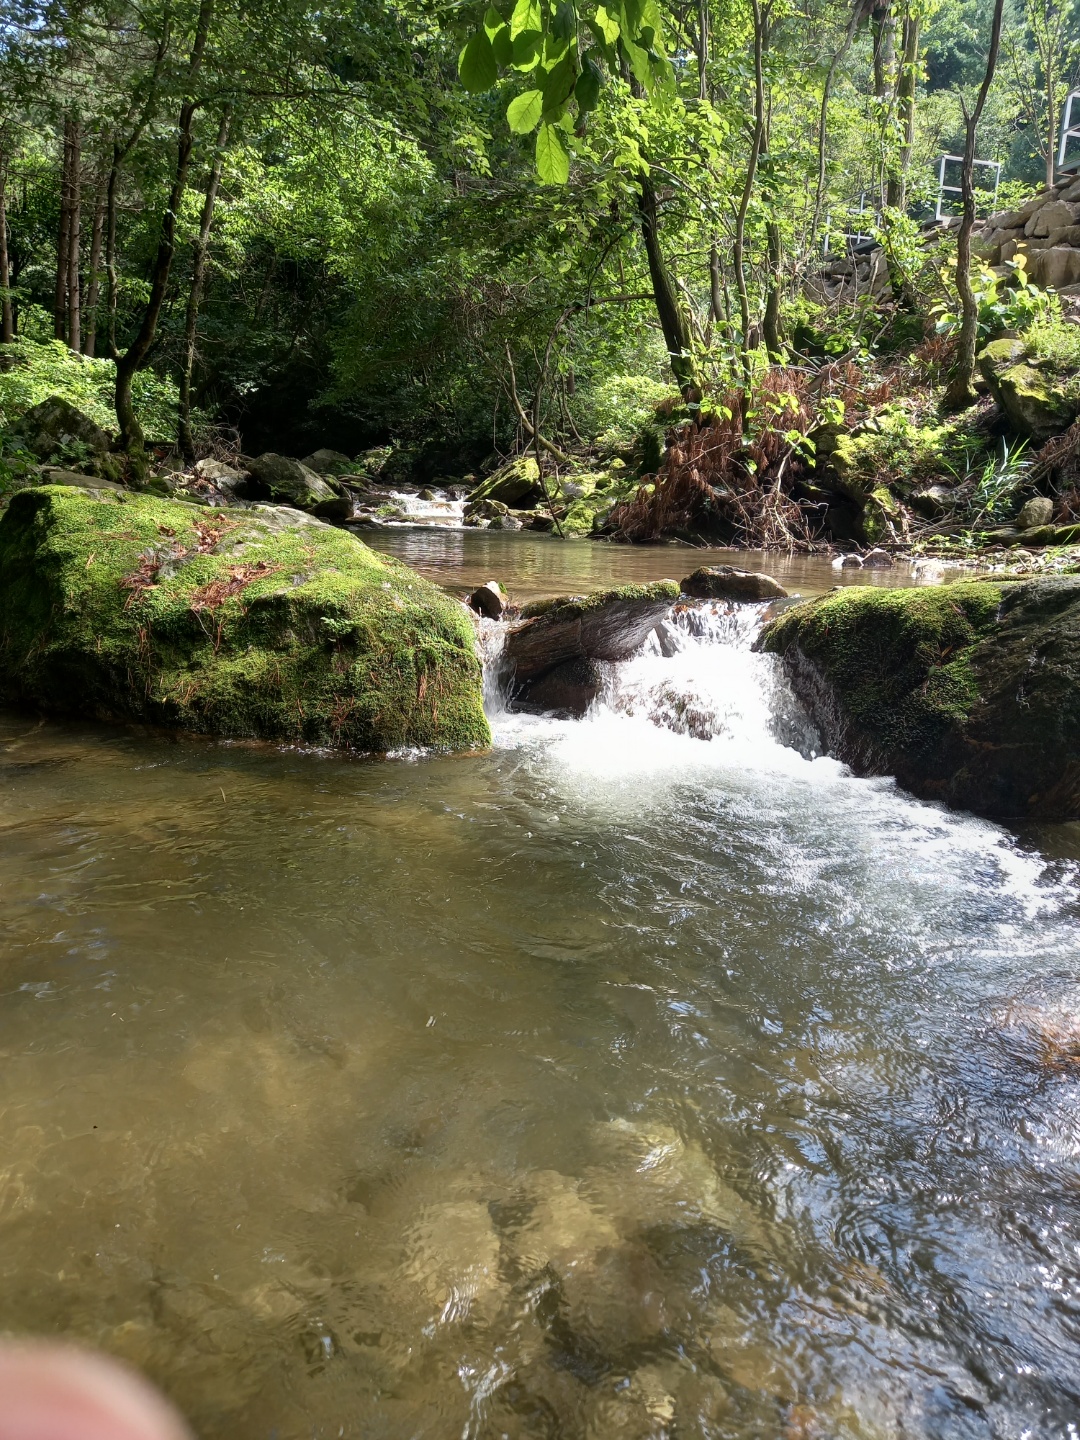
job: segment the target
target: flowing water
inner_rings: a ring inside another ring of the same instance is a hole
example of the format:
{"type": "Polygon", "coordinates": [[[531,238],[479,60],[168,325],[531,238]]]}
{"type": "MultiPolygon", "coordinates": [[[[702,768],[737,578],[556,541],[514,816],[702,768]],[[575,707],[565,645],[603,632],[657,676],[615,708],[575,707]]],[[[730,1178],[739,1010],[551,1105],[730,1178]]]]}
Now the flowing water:
{"type": "Polygon", "coordinates": [[[77,1335],[135,1361],[177,1398],[202,1440],[565,1438],[569,1440],[1074,1436],[1080,1415],[1080,972],[1072,826],[1016,836],[995,825],[913,801],[885,780],[858,780],[824,757],[769,658],[750,653],[758,611],[706,608],[674,622],[637,659],[610,670],[606,698],[580,723],[505,714],[490,665],[495,745],[486,756],[369,762],[7,716],[0,723],[0,873],[6,920],[0,1034],[0,1329],[77,1335]]]}

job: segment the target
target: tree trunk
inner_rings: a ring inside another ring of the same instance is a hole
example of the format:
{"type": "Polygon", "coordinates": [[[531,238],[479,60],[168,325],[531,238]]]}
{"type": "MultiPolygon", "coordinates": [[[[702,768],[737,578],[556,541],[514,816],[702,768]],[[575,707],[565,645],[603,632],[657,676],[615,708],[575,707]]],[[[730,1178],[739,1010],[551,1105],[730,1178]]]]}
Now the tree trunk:
{"type": "Polygon", "coordinates": [[[64,121],[60,193],[61,198],[54,297],[54,338],[63,341],[66,337],[67,303],[67,289],[69,269],[70,205],[70,148],[69,121],[64,121]]]}
{"type": "Polygon", "coordinates": [[[754,31],[754,80],[755,86],[754,119],[749,160],[736,220],[733,254],[734,271],[739,299],[742,334],[742,359],[745,385],[749,388],[752,376],[749,355],[758,346],[751,330],[748,290],[745,269],[745,229],[747,215],[755,181],[765,130],[765,110],[763,68],[763,56],[766,22],[759,0],[752,0],[754,31]]]}
{"type": "Polygon", "coordinates": [[[218,132],[214,157],[209,174],[201,216],[199,233],[194,245],[193,266],[185,319],[184,354],[179,390],[178,442],[184,458],[192,461],[195,457],[194,442],[190,426],[191,380],[195,361],[197,321],[209,255],[209,243],[216,198],[220,183],[229,131],[231,108],[227,105],[223,110],[218,132]]]}
{"type": "Polygon", "coordinates": [[[827,120],[832,88],[836,73],[853,40],[862,11],[860,6],[853,6],[843,41],[832,58],[823,86],[818,128],[817,161],[817,175],[809,244],[811,251],[815,248],[821,222],[826,176],[826,162],[827,120]]]}
{"type": "MultiPolygon", "coordinates": [[[[117,361],[115,404],[122,445],[138,466],[143,462],[145,438],[132,404],[132,384],[134,375],[145,359],[153,343],[165,297],[175,250],[176,219],[185,193],[193,143],[193,123],[197,101],[189,97],[181,106],[178,123],[177,158],[169,200],[162,218],[161,231],[151,276],[150,292],[138,331],[125,353],[117,361]]],[[[193,88],[201,67],[213,14],[214,0],[201,0],[188,71],[189,90],[193,88]]]]}
{"type": "Polygon", "coordinates": [[[905,17],[903,25],[903,48],[900,71],[897,82],[897,101],[898,115],[903,137],[896,163],[891,162],[886,195],[886,205],[903,209],[906,204],[906,187],[914,141],[915,108],[920,30],[920,19],[909,12],[905,17]]]}
{"type": "Polygon", "coordinates": [[[8,252],[6,194],[7,170],[6,158],[0,162],[0,343],[5,344],[11,343],[14,338],[13,308],[10,292],[10,272],[8,252]]]}
{"type": "Polygon", "coordinates": [[[680,306],[663,257],[659,239],[658,219],[655,189],[650,176],[643,171],[639,176],[639,213],[657,313],[676,382],[685,399],[689,401],[696,398],[697,380],[692,356],[689,326],[680,306]]]}
{"type": "Polygon", "coordinates": [[[710,248],[709,262],[710,284],[710,307],[714,324],[720,325],[726,317],[723,305],[721,289],[721,266],[718,248],[715,239],[710,248]]]}
{"type": "Polygon", "coordinates": [[[86,320],[87,328],[84,352],[89,358],[95,355],[97,326],[97,311],[100,295],[100,275],[106,190],[99,180],[94,209],[89,260],[89,284],[86,320]]]}
{"type": "Polygon", "coordinates": [[[80,268],[81,228],[81,126],[74,120],[71,124],[69,197],[70,213],[68,240],[67,281],[67,333],[69,348],[76,353],[80,353],[82,348],[81,325],[80,268]]]}
{"type": "Polygon", "coordinates": [[[1047,99],[1047,142],[1045,180],[1047,188],[1053,186],[1055,179],[1058,138],[1058,124],[1055,99],[1056,77],[1054,65],[1054,56],[1048,52],[1044,64],[1047,99]]]}
{"type": "Polygon", "coordinates": [[[707,70],[710,45],[710,21],[708,0],[698,0],[698,16],[697,55],[699,90],[699,99],[703,101],[708,100],[707,70]]]}
{"type": "Polygon", "coordinates": [[[976,397],[972,387],[978,323],[978,306],[970,281],[971,238],[976,212],[974,181],[974,164],[977,130],[995,70],[1000,41],[1004,0],[996,0],[993,18],[989,51],[984,76],[973,111],[968,115],[965,105],[965,144],[962,171],[963,214],[957,240],[957,287],[962,309],[962,322],[956,371],[946,396],[946,405],[958,409],[973,403],[976,397]]]}
{"type": "Polygon", "coordinates": [[[766,225],[769,270],[765,311],[763,318],[763,334],[767,351],[771,360],[779,363],[783,357],[783,341],[780,322],[780,305],[782,250],[780,227],[775,221],[769,220],[766,225]]]}

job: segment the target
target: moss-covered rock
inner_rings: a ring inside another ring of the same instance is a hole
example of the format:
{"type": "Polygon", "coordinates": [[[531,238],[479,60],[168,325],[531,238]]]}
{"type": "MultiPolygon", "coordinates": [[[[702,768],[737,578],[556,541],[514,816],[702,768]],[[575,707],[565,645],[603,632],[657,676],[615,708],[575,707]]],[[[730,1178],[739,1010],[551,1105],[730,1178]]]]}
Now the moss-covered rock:
{"type": "Polygon", "coordinates": [[[1078,406],[1057,377],[1029,363],[1023,342],[1015,339],[1000,339],[990,343],[979,354],[978,363],[981,374],[1015,430],[1040,442],[1064,432],[1077,416],[1078,406]]]}
{"type": "Polygon", "coordinates": [[[504,465],[473,489],[470,496],[470,502],[490,500],[512,507],[523,507],[542,499],[539,468],[534,457],[527,455],[504,465]]]}
{"type": "Polygon", "coordinates": [[[1080,578],[1070,577],[1010,585],[988,582],[964,582],[937,587],[894,590],[849,587],[788,611],[769,626],[762,637],[762,648],[782,655],[797,692],[809,708],[828,749],[863,774],[891,774],[918,795],[999,817],[1077,818],[1080,814],[1080,578]]]}
{"type": "Polygon", "coordinates": [[[224,510],[114,491],[43,487],[16,493],[0,523],[0,699],[106,719],[133,719],[192,731],[380,751],[411,744],[461,750],[489,743],[473,630],[464,609],[402,563],[373,552],[355,538],[295,511],[273,507],[224,510]]]}

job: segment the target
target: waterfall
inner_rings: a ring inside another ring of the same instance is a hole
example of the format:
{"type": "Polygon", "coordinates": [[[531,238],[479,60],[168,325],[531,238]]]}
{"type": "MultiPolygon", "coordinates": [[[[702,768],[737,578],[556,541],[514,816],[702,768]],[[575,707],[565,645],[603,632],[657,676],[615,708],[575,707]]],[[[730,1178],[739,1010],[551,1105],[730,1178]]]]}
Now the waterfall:
{"type": "Polygon", "coordinates": [[[752,648],[769,611],[769,605],[708,603],[675,606],[650,635],[638,655],[626,661],[604,665],[605,685],[582,722],[569,722],[511,714],[506,700],[510,676],[504,660],[505,625],[484,621],[481,626],[485,706],[498,733],[516,735],[529,727],[572,724],[587,725],[618,720],[640,722],[701,742],[719,742],[742,749],[789,747],[808,759],[821,752],[819,736],[791,690],[776,657],[755,653],[752,648]]]}

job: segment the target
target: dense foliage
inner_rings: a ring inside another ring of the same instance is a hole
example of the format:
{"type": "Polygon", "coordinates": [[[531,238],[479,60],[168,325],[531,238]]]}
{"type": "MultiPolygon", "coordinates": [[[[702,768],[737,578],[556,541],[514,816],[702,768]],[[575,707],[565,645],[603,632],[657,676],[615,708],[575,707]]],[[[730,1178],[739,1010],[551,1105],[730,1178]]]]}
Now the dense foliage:
{"type": "MultiPolygon", "coordinates": [[[[178,444],[189,455],[228,434],[250,453],[271,446],[299,454],[322,442],[350,451],[389,440],[424,447],[432,472],[461,471],[531,443],[555,457],[591,441],[628,452],[660,400],[697,406],[704,392],[746,430],[762,404],[788,406],[800,435],[822,417],[802,381],[823,360],[912,351],[957,310],[944,255],[930,256],[916,224],[936,203],[936,156],[961,153],[965,110],[982,77],[990,14],[978,0],[694,0],[693,5],[645,0],[503,0],[495,5],[237,0],[4,1],[0,39],[0,213],[9,280],[1,339],[17,341],[0,376],[0,407],[33,400],[61,345],[88,358],[69,366],[73,397],[101,416],[110,365],[118,364],[117,424],[130,451],[165,440],[164,419],[179,410],[178,444]],[[806,281],[847,231],[883,239],[898,300],[831,303],[807,293],[806,281]],[[759,379],[768,363],[793,366],[791,384],[759,379]]],[[[1009,0],[1000,62],[978,135],[978,156],[1002,161],[1001,202],[1038,184],[1078,62],[1076,0],[1009,0]]],[[[983,310],[1007,303],[988,279],[983,310]]]]}

